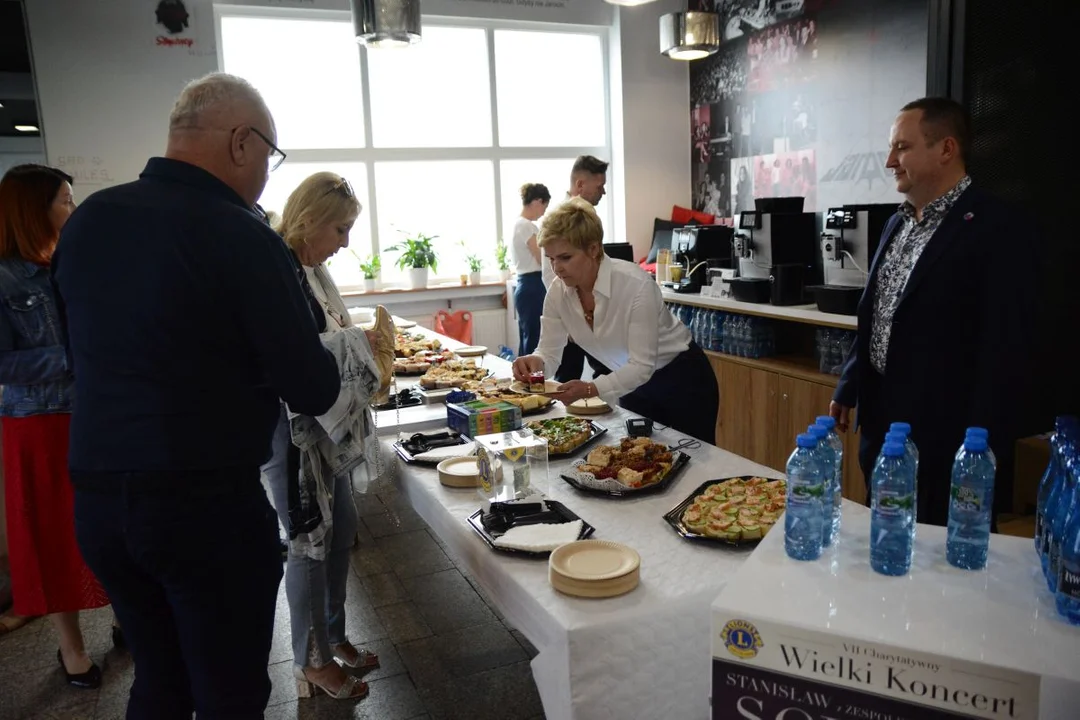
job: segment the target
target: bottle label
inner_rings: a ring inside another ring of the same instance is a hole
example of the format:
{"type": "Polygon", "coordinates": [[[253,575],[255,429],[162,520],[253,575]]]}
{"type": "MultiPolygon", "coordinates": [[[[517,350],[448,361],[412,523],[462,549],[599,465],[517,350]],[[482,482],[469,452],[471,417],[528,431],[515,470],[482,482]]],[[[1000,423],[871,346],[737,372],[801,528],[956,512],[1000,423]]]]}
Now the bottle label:
{"type": "Polygon", "coordinates": [[[900,517],[903,513],[912,511],[914,507],[914,499],[912,494],[886,490],[878,492],[876,507],[878,514],[888,517],[900,517]]]}
{"type": "Polygon", "coordinates": [[[985,508],[985,504],[982,491],[976,488],[953,484],[951,491],[951,498],[952,508],[958,511],[975,513],[980,512],[985,508]]]}
{"type": "Polygon", "coordinates": [[[1080,564],[1073,562],[1062,562],[1061,564],[1058,582],[1058,593],[1066,596],[1072,599],[1080,601],[1080,564]]]}
{"type": "Polygon", "coordinates": [[[789,491],[787,502],[787,506],[806,507],[813,502],[822,502],[825,492],[825,485],[820,476],[811,474],[807,475],[789,475],[788,484],[789,491]]]}

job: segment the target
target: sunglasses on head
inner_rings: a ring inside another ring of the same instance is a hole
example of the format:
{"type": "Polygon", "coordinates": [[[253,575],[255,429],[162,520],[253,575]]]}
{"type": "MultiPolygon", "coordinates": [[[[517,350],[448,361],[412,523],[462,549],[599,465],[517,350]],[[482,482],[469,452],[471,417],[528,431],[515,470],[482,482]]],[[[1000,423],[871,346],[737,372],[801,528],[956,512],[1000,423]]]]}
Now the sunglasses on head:
{"type": "Polygon", "coordinates": [[[346,179],[342,177],[339,181],[335,182],[323,195],[324,197],[336,192],[341,194],[347,198],[355,198],[355,193],[350,183],[346,179]]]}

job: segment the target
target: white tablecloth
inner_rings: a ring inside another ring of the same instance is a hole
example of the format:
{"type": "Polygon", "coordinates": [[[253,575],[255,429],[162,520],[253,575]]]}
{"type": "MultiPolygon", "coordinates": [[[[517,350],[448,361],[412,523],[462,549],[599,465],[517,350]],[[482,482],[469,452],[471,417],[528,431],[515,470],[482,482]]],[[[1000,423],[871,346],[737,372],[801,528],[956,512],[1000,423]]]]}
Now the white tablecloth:
{"type": "MultiPolygon", "coordinates": [[[[776,477],[776,472],[710,445],[688,450],[692,462],[665,492],[634,499],[613,499],[582,494],[557,477],[571,460],[550,462],[549,497],[561,501],[597,529],[593,537],[628,544],[641,554],[641,584],[632,592],[619,598],[594,600],[573,598],[556,592],[547,581],[547,560],[525,558],[491,551],[466,523],[466,518],[480,507],[482,501],[476,491],[442,487],[433,468],[399,462],[397,481],[400,490],[481,585],[510,623],[519,629],[540,652],[531,663],[548,720],[586,720],[638,718],[645,720],[692,720],[709,716],[710,668],[709,619],[711,602],[748,556],[750,551],[687,541],[676,535],[661,517],[706,480],[748,473],[776,477]]],[[[624,420],[633,415],[619,408],[613,413],[593,418],[610,429],[603,442],[613,442],[625,435],[624,420]]],[[[654,439],[674,445],[684,438],[671,431],[654,432],[654,439]]],[[[551,416],[564,414],[563,407],[557,405],[551,416]]]]}

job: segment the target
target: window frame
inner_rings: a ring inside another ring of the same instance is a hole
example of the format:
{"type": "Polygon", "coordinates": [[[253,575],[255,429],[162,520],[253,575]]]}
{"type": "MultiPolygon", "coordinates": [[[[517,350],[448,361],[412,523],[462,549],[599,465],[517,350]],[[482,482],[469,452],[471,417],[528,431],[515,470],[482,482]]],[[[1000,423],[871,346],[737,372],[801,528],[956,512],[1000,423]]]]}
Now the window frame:
{"type": "MultiPolygon", "coordinates": [[[[475,28],[484,29],[487,46],[492,134],[492,145],[479,147],[391,148],[374,148],[369,67],[366,48],[357,45],[362,91],[362,107],[364,122],[364,147],[307,149],[281,146],[288,157],[285,163],[364,162],[367,179],[367,197],[362,198],[366,220],[370,228],[371,252],[381,254],[384,248],[399,242],[399,238],[380,239],[376,181],[376,163],[471,160],[490,161],[493,168],[493,187],[496,231],[501,237],[517,208],[503,208],[501,162],[508,160],[540,160],[591,155],[612,161],[613,135],[611,86],[610,27],[605,25],[585,25],[424,14],[421,25],[475,28]],[[543,32],[555,34],[584,34],[596,37],[600,43],[603,72],[605,146],[540,146],[506,147],[500,145],[495,39],[496,30],[543,32]]],[[[216,37],[216,60],[219,71],[225,66],[221,19],[227,17],[242,17],[285,20],[323,20],[351,22],[351,14],[346,11],[315,9],[214,4],[214,26],[216,37]]],[[[603,220],[605,227],[614,229],[614,203],[609,200],[605,205],[603,220]]],[[[457,277],[440,266],[440,275],[429,277],[429,285],[449,282],[457,277]]],[[[554,202],[562,198],[568,188],[549,188],[554,202]]],[[[610,196],[612,189],[614,175],[610,171],[606,180],[610,196]]],[[[489,263],[484,275],[495,277],[494,265],[489,263]]],[[[354,290],[358,286],[342,286],[341,290],[354,290]]],[[[438,234],[438,228],[423,229],[438,234]]],[[[408,52],[407,48],[387,52],[408,52]]],[[[566,168],[568,182],[571,168],[566,168]]]]}

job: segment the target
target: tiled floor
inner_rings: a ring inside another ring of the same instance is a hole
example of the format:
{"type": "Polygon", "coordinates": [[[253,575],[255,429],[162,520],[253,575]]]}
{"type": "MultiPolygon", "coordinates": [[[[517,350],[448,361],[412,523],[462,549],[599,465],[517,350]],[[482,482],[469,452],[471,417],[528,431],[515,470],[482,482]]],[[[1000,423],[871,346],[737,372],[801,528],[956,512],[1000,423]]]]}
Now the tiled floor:
{"type": "MultiPolygon", "coordinates": [[[[292,675],[288,607],[282,583],[269,669],[274,686],[265,717],[271,720],[350,718],[393,720],[436,718],[478,720],[535,720],[544,716],[529,664],[536,651],[521,634],[512,629],[450,558],[429,529],[386,480],[378,480],[362,495],[355,496],[361,521],[361,544],[354,554],[348,599],[348,636],[356,644],[379,654],[382,667],[365,675],[371,691],[363,701],[336,702],[324,696],[298,702],[292,675]]],[[[55,659],[56,636],[49,622],[40,619],[0,639],[0,719],[110,720],[122,718],[134,672],[130,656],[111,647],[109,609],[83,613],[83,626],[89,652],[103,669],[104,681],[100,691],[81,691],[66,687],[55,659]]]]}

